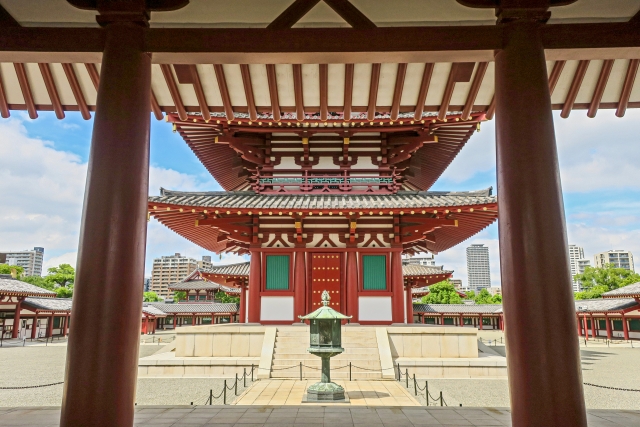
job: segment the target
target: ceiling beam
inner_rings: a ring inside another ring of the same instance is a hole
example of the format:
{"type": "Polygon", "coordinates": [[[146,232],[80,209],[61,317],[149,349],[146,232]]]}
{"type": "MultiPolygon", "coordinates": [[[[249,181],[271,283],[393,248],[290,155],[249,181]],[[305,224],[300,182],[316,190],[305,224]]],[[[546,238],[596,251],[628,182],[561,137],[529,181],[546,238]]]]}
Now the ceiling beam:
{"type": "Polygon", "coordinates": [[[423,75],[419,91],[414,118],[416,120],[422,120],[422,117],[430,82],[434,67],[434,63],[426,63],[424,68],[423,75]]]}
{"type": "Polygon", "coordinates": [[[319,82],[320,104],[320,120],[325,122],[328,118],[328,64],[319,64],[319,82]]]}
{"type": "Polygon", "coordinates": [[[277,86],[277,78],[275,66],[274,64],[267,64],[266,67],[268,83],[270,97],[271,107],[274,120],[278,122],[281,116],[280,110],[278,93],[277,86]]]}
{"type": "Polygon", "coordinates": [[[269,29],[286,29],[292,27],[314,7],[318,4],[320,0],[296,0],[273,21],[266,27],[269,29]]]}
{"type": "Polygon", "coordinates": [[[380,75],[381,63],[373,63],[372,66],[370,85],[369,96],[368,100],[367,119],[369,120],[375,120],[375,115],[380,75]]]}
{"type": "Polygon", "coordinates": [[[220,64],[214,64],[213,66],[222,100],[225,113],[227,121],[231,121],[235,118],[230,98],[228,87],[227,85],[223,66],[220,64]]]}
{"type": "Polygon", "coordinates": [[[0,5],[0,27],[22,27],[4,7],[0,5]]]}
{"type": "Polygon", "coordinates": [[[640,63],[640,59],[631,59],[629,62],[623,86],[618,104],[615,115],[622,118],[625,114],[626,110],[628,106],[630,96],[636,77],[640,63]]]}
{"type": "Polygon", "coordinates": [[[241,73],[242,77],[243,85],[245,93],[250,120],[255,121],[257,120],[257,112],[254,97],[249,65],[247,64],[240,64],[241,73]]]}
{"type": "Polygon", "coordinates": [[[555,62],[551,72],[549,76],[549,87],[550,95],[552,95],[554,91],[563,69],[566,63],[563,59],[555,62]]]}
{"type": "Polygon", "coordinates": [[[590,62],[589,60],[581,60],[579,62],[566,98],[560,115],[563,118],[568,118],[573,107],[578,93],[582,84],[583,80],[590,62]]]}
{"type": "Polygon", "coordinates": [[[352,27],[356,29],[367,29],[376,28],[376,25],[351,3],[347,0],[324,0],[324,2],[347,22],[352,27]]]}
{"type": "Polygon", "coordinates": [[[403,90],[407,67],[407,63],[399,63],[398,66],[395,85],[391,111],[390,118],[394,121],[398,119],[400,107],[400,103],[403,90]]]}
{"type": "Polygon", "coordinates": [[[593,118],[595,117],[599,108],[603,94],[607,84],[614,62],[614,60],[604,60],[603,63],[593,96],[587,113],[587,117],[593,118]]]}
{"type": "Polygon", "coordinates": [[[25,65],[22,63],[14,63],[14,66],[18,80],[19,84],[27,109],[30,119],[34,119],[38,117],[35,104],[30,86],[26,72],[25,65]]]}
{"type": "Polygon", "coordinates": [[[48,63],[38,63],[45,85],[47,92],[52,103],[53,108],[57,118],[61,119],[65,118],[65,115],[55,83],[48,63]]]}
{"type": "Polygon", "coordinates": [[[353,85],[354,79],[354,64],[348,62],[345,66],[345,78],[344,101],[343,99],[344,106],[343,110],[344,114],[343,119],[348,122],[351,119],[352,105],[353,85]]]}
{"type": "Polygon", "coordinates": [[[86,120],[91,119],[91,115],[83,93],[78,80],[74,69],[74,65],[69,63],[62,63],[62,66],[71,88],[75,99],[82,116],[86,120]]]}

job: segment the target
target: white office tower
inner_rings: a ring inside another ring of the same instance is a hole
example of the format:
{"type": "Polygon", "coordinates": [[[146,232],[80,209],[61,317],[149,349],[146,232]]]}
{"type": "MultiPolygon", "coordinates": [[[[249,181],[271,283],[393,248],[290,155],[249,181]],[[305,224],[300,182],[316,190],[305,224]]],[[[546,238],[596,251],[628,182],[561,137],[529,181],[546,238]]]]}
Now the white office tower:
{"type": "Polygon", "coordinates": [[[610,251],[599,253],[594,256],[595,267],[599,268],[603,268],[607,264],[613,264],[617,268],[621,268],[633,271],[635,271],[634,267],[633,256],[631,252],[623,250],[610,250],[610,251]]]}
{"type": "Polygon", "coordinates": [[[150,289],[162,298],[173,298],[173,292],[168,289],[168,285],[177,283],[181,281],[198,267],[198,260],[184,256],[179,253],[175,253],[175,255],[169,256],[164,256],[154,259],[150,289]]]}
{"type": "Polygon", "coordinates": [[[580,282],[574,279],[575,276],[584,272],[584,267],[590,265],[589,260],[585,260],[584,253],[584,249],[576,245],[569,245],[569,258],[570,264],[571,278],[573,285],[574,292],[578,292],[582,290],[581,289],[580,282]]]}
{"type": "Polygon", "coordinates": [[[0,253],[0,263],[4,263],[10,265],[21,266],[24,270],[23,276],[42,276],[44,249],[43,247],[34,247],[34,250],[16,251],[4,252],[0,253]]]}
{"type": "Polygon", "coordinates": [[[481,244],[473,244],[466,248],[468,277],[468,285],[471,290],[478,291],[482,289],[491,287],[491,283],[489,257],[489,248],[481,244]]]}

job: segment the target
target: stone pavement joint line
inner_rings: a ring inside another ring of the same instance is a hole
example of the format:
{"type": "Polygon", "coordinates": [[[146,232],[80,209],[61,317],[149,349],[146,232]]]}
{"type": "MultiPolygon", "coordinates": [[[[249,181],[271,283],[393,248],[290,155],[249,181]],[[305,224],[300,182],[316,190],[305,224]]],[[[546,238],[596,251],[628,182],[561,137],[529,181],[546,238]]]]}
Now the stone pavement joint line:
{"type": "MultiPolygon", "coordinates": [[[[323,406],[308,406],[136,406],[135,427],[166,426],[252,427],[257,426],[275,427],[302,426],[374,427],[399,426],[403,427],[424,426],[436,427],[453,426],[511,426],[510,410],[506,408],[415,407],[323,406]]],[[[20,408],[0,408],[0,426],[30,426],[34,427],[57,426],[59,421],[60,409],[55,407],[22,407],[20,408]]],[[[640,411],[620,410],[588,410],[589,427],[637,427],[640,423],[640,411]]]]}
{"type": "MultiPolygon", "coordinates": [[[[370,381],[366,380],[350,381],[343,381],[337,380],[336,383],[344,387],[350,401],[346,403],[323,402],[319,403],[305,403],[304,406],[319,405],[325,406],[329,405],[337,407],[362,406],[420,406],[419,402],[401,385],[395,381],[370,381]]],[[[255,382],[236,400],[235,405],[301,405],[303,396],[308,386],[318,381],[316,380],[302,380],[268,379],[255,382]]]]}

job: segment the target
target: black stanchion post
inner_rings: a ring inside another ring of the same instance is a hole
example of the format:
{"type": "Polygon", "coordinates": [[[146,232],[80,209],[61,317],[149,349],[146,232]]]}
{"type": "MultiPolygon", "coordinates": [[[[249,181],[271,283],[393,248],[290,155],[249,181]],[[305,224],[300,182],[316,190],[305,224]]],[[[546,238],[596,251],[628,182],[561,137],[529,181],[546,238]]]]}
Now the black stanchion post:
{"type": "Polygon", "coordinates": [[[302,367],[302,362],[300,362],[300,368],[299,366],[300,374],[300,380],[304,379],[303,378],[302,367]]]}
{"type": "Polygon", "coordinates": [[[246,368],[243,368],[243,387],[246,388],[246,368]]]}
{"type": "Polygon", "coordinates": [[[443,406],[443,398],[442,391],[440,391],[440,406],[443,406]]]}
{"type": "Polygon", "coordinates": [[[209,404],[211,407],[212,403],[213,397],[213,392],[211,388],[210,391],[209,404]]]}
{"type": "Polygon", "coordinates": [[[428,381],[425,381],[425,390],[426,406],[429,406],[429,396],[428,385],[428,381]]]}
{"type": "Polygon", "coordinates": [[[254,379],[254,366],[252,363],[251,368],[251,380],[253,383],[254,379]]]}
{"type": "Polygon", "coordinates": [[[405,373],[406,381],[406,386],[407,390],[409,386],[408,383],[409,376],[408,374],[408,370],[407,368],[405,373]]]}
{"type": "Polygon", "coordinates": [[[415,374],[415,372],[413,376],[414,388],[414,395],[418,396],[417,395],[417,384],[415,374]]]}
{"type": "Polygon", "coordinates": [[[226,405],[227,386],[227,381],[225,378],[224,382],[223,395],[223,404],[226,405]]]}
{"type": "Polygon", "coordinates": [[[349,362],[349,381],[352,381],[352,364],[353,363],[349,362]]]}
{"type": "Polygon", "coordinates": [[[237,390],[238,392],[238,386],[237,388],[238,382],[238,375],[236,372],[235,376],[234,389],[234,395],[236,396],[238,395],[237,390]]]}

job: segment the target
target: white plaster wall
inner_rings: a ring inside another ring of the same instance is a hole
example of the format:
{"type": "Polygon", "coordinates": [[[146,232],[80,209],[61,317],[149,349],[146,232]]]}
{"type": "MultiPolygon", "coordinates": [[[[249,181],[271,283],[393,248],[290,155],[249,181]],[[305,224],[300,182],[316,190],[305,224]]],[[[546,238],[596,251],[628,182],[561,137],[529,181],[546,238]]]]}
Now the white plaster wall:
{"type": "Polygon", "coordinates": [[[392,321],[392,306],[391,297],[384,296],[382,297],[359,297],[359,309],[358,316],[361,321],[392,321]]]}
{"type": "Polygon", "coordinates": [[[260,317],[262,321],[294,321],[294,296],[278,297],[269,297],[261,297],[261,308],[260,317]]]}

